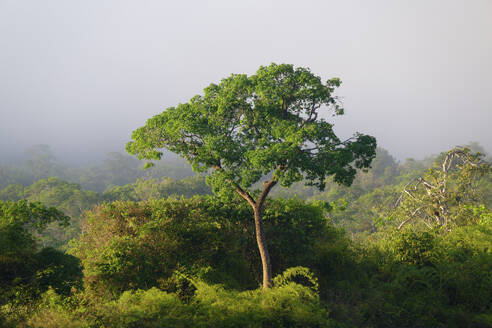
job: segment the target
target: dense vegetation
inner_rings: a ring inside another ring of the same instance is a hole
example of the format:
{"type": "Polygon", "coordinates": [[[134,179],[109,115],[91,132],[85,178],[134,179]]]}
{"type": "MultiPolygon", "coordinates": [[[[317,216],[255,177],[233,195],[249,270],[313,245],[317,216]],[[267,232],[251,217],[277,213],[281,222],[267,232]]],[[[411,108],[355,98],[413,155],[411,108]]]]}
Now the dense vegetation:
{"type": "Polygon", "coordinates": [[[200,175],[193,176],[188,165],[180,160],[162,161],[146,172],[135,158],[112,152],[99,166],[73,168],[58,163],[47,146],[37,145],[28,151],[26,160],[21,165],[0,165],[0,327],[468,327],[492,327],[492,164],[478,144],[455,148],[421,161],[411,159],[399,164],[385,149],[377,149],[374,137],[358,134],[343,142],[336,137],[331,124],[318,116],[317,109],[328,106],[337,115],[344,114],[332,92],[341,83],[337,78],[324,83],[308,70],[273,64],[259,69],[254,76],[234,75],[205,89],[205,94],[159,114],[135,131],[127,150],[142,159],[161,160],[163,147],[182,155],[200,175]]]}
{"type": "MultiPolygon", "coordinates": [[[[418,177],[427,177],[440,166],[447,153],[420,161],[410,160],[398,164],[385,150],[379,149],[371,171],[359,173],[351,188],[329,183],[323,192],[301,185],[277,190],[268,201],[265,217],[265,233],[269,236],[275,287],[265,292],[260,292],[261,272],[259,255],[256,249],[250,207],[239,199],[224,201],[212,196],[202,177],[191,177],[175,180],[168,177],[138,177],[123,186],[108,184],[103,192],[87,190],[76,183],[63,180],[61,174],[24,185],[18,183],[7,185],[0,191],[1,203],[0,242],[2,246],[0,269],[1,325],[35,327],[210,327],[272,327],[492,327],[492,187],[492,173],[488,171],[477,174],[473,183],[474,197],[449,203],[450,210],[460,219],[443,229],[438,226],[429,228],[417,219],[397,230],[407,210],[394,206],[407,184],[418,177]]],[[[455,200],[460,197],[459,181],[464,175],[451,176],[455,200]]]]}

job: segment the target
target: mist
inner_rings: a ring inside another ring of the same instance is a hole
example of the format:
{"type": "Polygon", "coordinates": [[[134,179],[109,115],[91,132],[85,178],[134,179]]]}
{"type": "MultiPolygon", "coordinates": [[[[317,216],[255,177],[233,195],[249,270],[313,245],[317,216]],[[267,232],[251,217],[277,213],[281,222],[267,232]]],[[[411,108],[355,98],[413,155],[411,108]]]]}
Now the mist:
{"type": "Polygon", "coordinates": [[[492,130],[489,126],[492,118],[492,22],[492,2],[487,0],[465,1],[303,1],[178,1],[25,1],[3,0],[0,4],[0,143],[1,162],[21,158],[25,149],[34,144],[48,144],[60,160],[72,163],[84,163],[99,160],[112,151],[123,151],[132,131],[144,124],[147,119],[171,106],[187,101],[209,84],[235,73],[253,74],[259,66],[275,62],[307,67],[324,79],[339,77],[343,83],[336,94],[342,99],[346,114],[335,121],[335,129],[343,138],[357,131],[375,136],[379,145],[399,159],[410,157],[419,158],[473,141],[479,142],[488,152],[492,152],[492,130]]]}

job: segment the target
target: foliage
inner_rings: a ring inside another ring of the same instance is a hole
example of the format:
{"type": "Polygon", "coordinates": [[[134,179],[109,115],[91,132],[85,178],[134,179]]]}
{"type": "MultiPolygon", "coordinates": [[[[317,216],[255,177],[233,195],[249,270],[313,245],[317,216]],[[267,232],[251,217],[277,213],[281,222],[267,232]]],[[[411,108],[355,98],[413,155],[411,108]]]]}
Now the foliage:
{"type": "Polygon", "coordinates": [[[64,254],[56,250],[47,248],[38,251],[36,240],[31,232],[35,231],[39,233],[51,222],[56,222],[63,226],[68,225],[68,217],[55,208],[45,206],[40,203],[29,203],[24,200],[19,202],[5,201],[0,201],[0,246],[1,250],[0,257],[0,303],[3,307],[2,312],[17,320],[27,313],[33,302],[38,299],[39,295],[51,287],[61,294],[68,295],[73,287],[81,288],[82,273],[79,260],[72,256],[64,254]]]}
{"type": "Polygon", "coordinates": [[[49,206],[55,206],[60,209],[62,209],[69,217],[79,217],[84,211],[100,201],[100,197],[96,192],[83,190],[80,185],[60,180],[57,178],[52,177],[44,180],[39,180],[35,183],[24,190],[24,198],[25,198],[31,201],[37,201],[49,206]]]}
{"type": "Polygon", "coordinates": [[[59,298],[51,292],[46,295],[45,307],[32,318],[30,323],[31,327],[57,327],[57,324],[63,323],[68,327],[102,326],[107,327],[237,327],[341,327],[328,317],[329,312],[320,304],[316,295],[311,289],[292,283],[277,287],[262,293],[258,290],[242,292],[225,290],[220,286],[209,285],[202,282],[196,282],[197,291],[190,302],[183,302],[176,295],[167,293],[154,288],[147,290],[128,291],[122,294],[117,300],[107,302],[89,311],[80,313],[68,311],[59,298]]]}
{"type": "Polygon", "coordinates": [[[78,184],[61,180],[55,177],[40,180],[27,187],[21,185],[13,184],[0,191],[0,200],[18,201],[24,199],[33,202],[39,202],[46,206],[52,206],[62,211],[71,218],[71,226],[62,228],[54,224],[48,224],[42,233],[36,235],[44,247],[65,248],[68,241],[76,237],[80,230],[78,223],[82,214],[96,205],[109,200],[142,200],[164,198],[171,196],[182,196],[189,197],[199,194],[210,194],[210,188],[205,184],[204,177],[188,177],[181,180],[174,180],[170,178],[156,179],[138,179],[135,183],[122,186],[113,186],[107,189],[102,195],[96,192],[84,189],[78,184]]]}
{"type": "Polygon", "coordinates": [[[428,232],[416,233],[411,231],[396,235],[396,240],[393,245],[393,249],[396,254],[396,260],[402,263],[419,266],[432,265],[437,260],[438,256],[435,251],[436,236],[428,232]]]}
{"type": "Polygon", "coordinates": [[[325,188],[326,178],[332,176],[336,183],[350,185],[354,179],[357,169],[367,169],[375,156],[376,140],[371,136],[359,134],[343,142],[334,134],[333,125],[320,116],[321,109],[330,109],[334,115],[342,115],[343,111],[333,94],[336,87],[340,86],[340,80],[335,78],[323,83],[320,78],[305,68],[298,68],[285,64],[280,65],[272,64],[266,67],[260,67],[254,76],[235,74],[205,88],[203,96],[197,95],[187,103],[172,107],[148,120],[146,125],[132,132],[132,141],[127,144],[127,151],[140,159],[160,160],[163,147],[185,158],[196,172],[210,171],[207,180],[216,194],[223,197],[231,197],[235,192],[254,208],[255,231],[263,269],[263,285],[265,289],[270,287],[272,275],[271,261],[263,228],[262,218],[265,200],[276,183],[286,187],[305,179],[307,185],[314,186],[321,190],[325,188]],[[257,196],[250,188],[262,179],[266,179],[260,192],[257,196]]]}
{"type": "Polygon", "coordinates": [[[304,282],[306,284],[315,292],[318,293],[319,289],[318,279],[314,275],[308,268],[304,267],[292,267],[287,269],[281,274],[277,276],[273,279],[274,286],[284,286],[293,282],[298,283],[304,282]]]}
{"type": "Polygon", "coordinates": [[[457,225],[463,225],[468,223],[467,206],[480,204],[480,198],[477,189],[477,181],[492,170],[489,163],[483,161],[483,155],[479,153],[471,153],[470,149],[457,147],[449,151],[443,156],[437,159],[435,165],[429,169],[426,174],[413,180],[406,185],[398,202],[399,207],[396,215],[404,218],[400,224],[400,228],[413,220],[418,219],[430,228],[437,226],[448,230],[457,225]]]}
{"type": "Polygon", "coordinates": [[[195,96],[187,103],[172,107],[148,120],[146,125],[136,130],[132,135],[133,141],[127,144],[127,150],[140,158],[159,160],[162,155],[161,148],[166,148],[186,158],[195,170],[200,171],[216,168],[209,180],[217,191],[232,185],[247,188],[276,169],[275,179],[285,187],[306,177],[309,184],[324,188],[326,176],[334,175],[337,182],[350,184],[355,174],[355,168],[368,167],[374,155],[375,138],[359,134],[354,141],[350,140],[343,142],[337,138],[332,129],[333,125],[318,117],[318,110],[323,106],[332,106],[335,116],[343,113],[332,93],[340,84],[339,79],[332,79],[325,84],[306,68],[295,68],[291,65],[271,65],[267,67],[261,67],[254,76],[234,75],[222,80],[218,85],[212,84],[204,90],[204,96],[195,96]]]}
{"type": "Polygon", "coordinates": [[[369,291],[364,316],[366,321],[376,323],[378,327],[428,327],[432,326],[443,327],[489,327],[492,323],[488,318],[492,312],[492,305],[490,301],[492,294],[492,251],[492,231],[490,226],[471,225],[457,228],[445,235],[425,231],[397,233],[387,239],[379,240],[375,245],[379,250],[380,255],[376,256],[378,269],[372,276],[367,285],[369,291]]]}
{"type": "MultiPolygon", "coordinates": [[[[274,193],[276,197],[297,196],[293,199],[268,199],[264,211],[265,233],[272,237],[270,244],[273,271],[276,275],[272,289],[262,292],[258,288],[262,274],[257,265],[260,260],[255,244],[252,210],[238,197],[227,202],[211,197],[175,198],[179,195],[189,196],[204,190],[203,178],[197,177],[179,181],[143,173],[136,182],[123,186],[110,186],[104,195],[107,200],[131,199],[147,201],[103,203],[83,216],[83,234],[71,243],[71,256],[50,248],[41,248],[46,240],[39,238],[61,220],[65,232],[67,219],[63,213],[77,216],[94,205],[83,187],[58,179],[48,179],[8,186],[0,191],[0,247],[0,327],[210,327],[492,327],[492,252],[491,171],[473,180],[475,195],[460,203],[450,202],[455,224],[445,233],[435,229],[424,229],[420,224],[409,224],[399,231],[392,222],[390,215],[399,191],[414,178],[422,177],[427,180],[428,169],[439,171],[433,162],[442,163],[447,153],[428,159],[398,163],[385,151],[379,149],[371,171],[359,173],[349,189],[327,180],[326,190],[321,192],[298,183],[274,193]],[[82,264],[86,267],[82,286],[82,264]]],[[[4,170],[11,182],[20,181],[25,168],[4,170]]],[[[461,176],[448,176],[449,190],[457,190],[461,176]]],[[[94,177],[105,189],[104,174],[94,177]]],[[[96,202],[101,202],[104,196],[99,194],[96,202]]]]}
{"type": "Polygon", "coordinates": [[[115,186],[107,189],[103,194],[104,199],[111,201],[118,200],[124,200],[139,201],[153,199],[166,198],[170,196],[178,196],[191,197],[195,195],[204,195],[212,193],[210,189],[205,183],[205,178],[197,176],[195,177],[187,177],[181,180],[174,180],[170,178],[163,178],[159,180],[155,179],[138,179],[135,183],[122,186],[115,186]]]}
{"type": "MultiPolygon", "coordinates": [[[[211,197],[195,197],[190,199],[181,199],[153,200],[141,203],[125,202],[118,202],[102,205],[87,214],[87,220],[83,227],[83,233],[78,241],[73,244],[71,253],[81,259],[84,266],[86,282],[93,288],[111,292],[116,295],[127,289],[149,288],[153,286],[164,288],[170,285],[169,281],[177,270],[199,276],[210,283],[220,283],[240,289],[256,287],[262,275],[256,265],[259,261],[259,257],[254,247],[255,241],[253,234],[254,226],[251,218],[251,211],[246,204],[237,200],[225,203],[211,197]]],[[[299,200],[271,200],[265,215],[265,232],[278,236],[271,245],[271,252],[276,255],[272,264],[274,272],[280,272],[291,265],[308,263],[312,257],[312,252],[316,238],[322,233],[324,225],[323,208],[322,204],[307,204],[299,200]]]]}
{"type": "Polygon", "coordinates": [[[98,193],[91,191],[83,190],[80,185],[61,180],[52,176],[51,178],[39,180],[28,187],[24,187],[19,185],[9,185],[6,189],[0,191],[0,199],[15,201],[25,199],[31,202],[39,202],[46,206],[55,207],[71,218],[71,223],[70,227],[65,226],[61,227],[54,224],[48,224],[40,236],[42,245],[46,247],[49,246],[59,248],[63,246],[68,241],[76,236],[78,232],[78,219],[82,213],[102,201],[102,197],[98,193]]]}
{"type": "Polygon", "coordinates": [[[0,227],[9,231],[14,230],[24,233],[29,228],[34,229],[40,232],[51,222],[57,222],[61,225],[67,225],[69,218],[64,213],[53,207],[47,207],[38,202],[28,202],[25,200],[15,202],[11,201],[0,201],[0,227]]]}

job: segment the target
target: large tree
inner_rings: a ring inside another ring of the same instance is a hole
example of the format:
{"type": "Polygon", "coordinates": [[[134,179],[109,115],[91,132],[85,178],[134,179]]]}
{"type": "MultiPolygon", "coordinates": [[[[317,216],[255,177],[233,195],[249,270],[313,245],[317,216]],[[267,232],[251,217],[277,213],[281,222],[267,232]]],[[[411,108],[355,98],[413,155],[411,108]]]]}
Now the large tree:
{"type": "Polygon", "coordinates": [[[263,229],[262,217],[266,198],[275,185],[289,186],[293,183],[305,179],[307,184],[323,190],[330,175],[338,183],[350,186],[358,169],[368,168],[375,155],[376,141],[374,137],[357,133],[353,138],[343,141],[335,135],[332,124],[327,121],[325,112],[334,116],[343,114],[343,110],[333,93],[341,82],[336,78],[329,80],[325,83],[308,69],[285,64],[272,64],[266,67],[260,67],[255,75],[234,74],[217,84],[212,84],[205,88],[203,95],[194,96],[189,102],[170,108],[148,120],[145,125],[132,133],[132,141],[127,144],[127,151],[140,159],[161,160],[163,148],[179,154],[189,161],[195,171],[209,171],[208,182],[219,196],[229,196],[235,192],[251,205],[253,210],[257,242],[263,266],[263,288],[270,288],[272,276],[270,258],[263,229]],[[263,181],[261,189],[255,191],[253,187],[258,181],[263,181]]]}

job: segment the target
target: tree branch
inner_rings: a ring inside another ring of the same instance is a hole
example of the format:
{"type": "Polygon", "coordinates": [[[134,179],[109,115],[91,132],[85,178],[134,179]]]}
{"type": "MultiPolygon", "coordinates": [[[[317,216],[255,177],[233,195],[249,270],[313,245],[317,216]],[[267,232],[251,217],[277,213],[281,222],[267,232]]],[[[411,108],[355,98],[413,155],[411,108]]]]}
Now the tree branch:
{"type": "Polygon", "coordinates": [[[276,185],[277,181],[276,182],[275,177],[272,177],[270,180],[264,183],[264,187],[258,199],[257,204],[261,209],[265,200],[272,188],[276,185]]]}
{"type": "MultiPolygon", "coordinates": [[[[243,190],[242,188],[233,181],[229,179],[226,180],[235,188],[235,189],[238,194],[249,203],[252,207],[256,207],[256,202],[253,198],[248,192],[248,191],[243,190]]],[[[216,170],[219,171],[223,171],[223,170],[220,164],[216,165],[211,166],[216,170]]]]}
{"type": "Polygon", "coordinates": [[[237,193],[247,201],[252,207],[256,207],[256,203],[257,204],[250,194],[246,191],[245,191],[240,187],[234,183],[232,181],[228,180],[235,188],[237,193]]]}
{"type": "Polygon", "coordinates": [[[413,219],[415,218],[415,214],[423,207],[421,207],[417,208],[412,214],[411,212],[410,218],[409,218],[405,220],[399,225],[397,229],[399,230],[405,225],[413,219]]]}
{"type": "Polygon", "coordinates": [[[284,165],[278,165],[272,175],[272,178],[264,183],[264,187],[257,201],[257,204],[261,209],[266,198],[271,190],[277,183],[277,174],[283,169],[284,169],[288,168],[284,165]]]}

